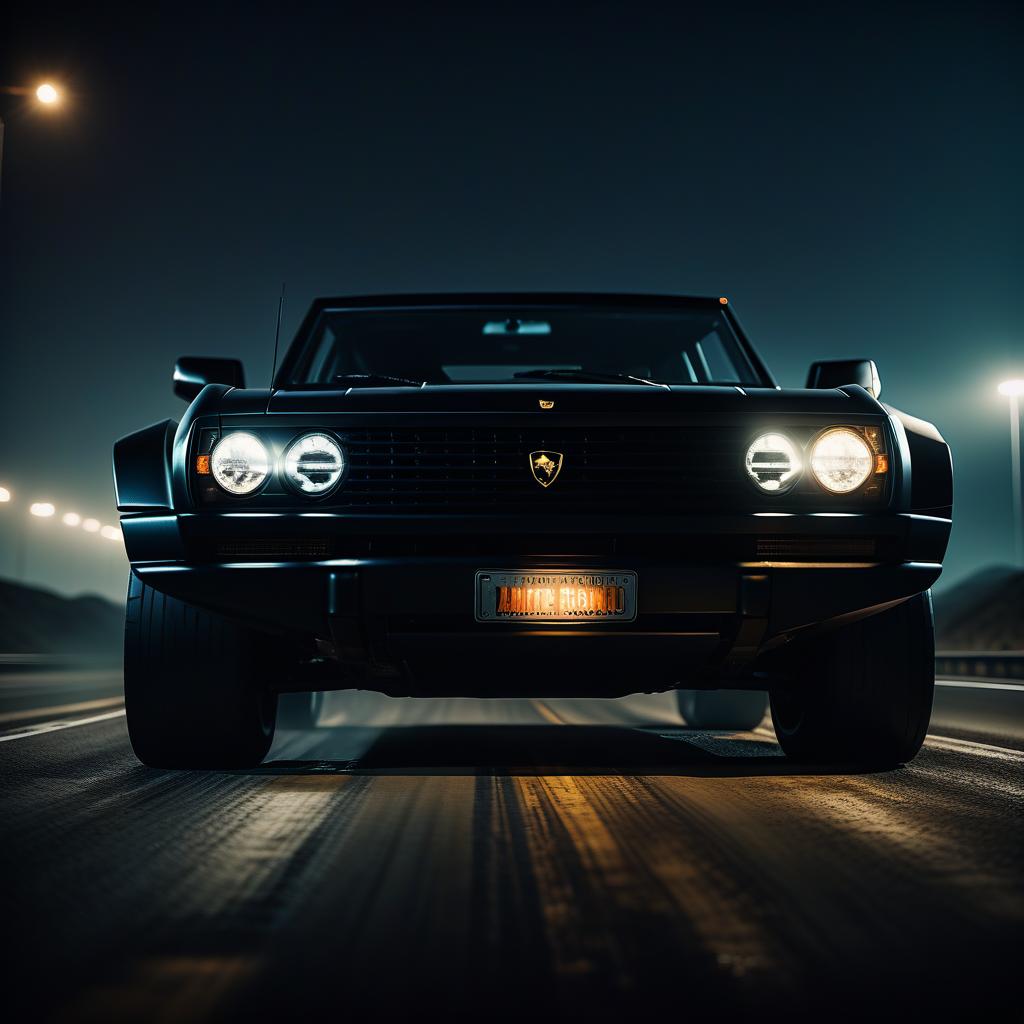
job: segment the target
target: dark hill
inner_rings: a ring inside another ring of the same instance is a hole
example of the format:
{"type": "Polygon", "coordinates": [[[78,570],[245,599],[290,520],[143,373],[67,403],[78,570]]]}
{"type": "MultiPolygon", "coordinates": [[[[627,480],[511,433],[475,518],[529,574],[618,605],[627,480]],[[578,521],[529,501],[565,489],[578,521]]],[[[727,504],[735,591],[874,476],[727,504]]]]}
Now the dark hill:
{"type": "Polygon", "coordinates": [[[0,578],[0,654],[38,654],[102,656],[115,655],[120,649],[123,641],[124,609],[105,599],[91,594],[69,599],[49,591],[6,580],[0,578]]]}
{"type": "Polygon", "coordinates": [[[936,632],[936,646],[940,651],[991,651],[1024,650],[1024,570],[1007,567],[990,567],[977,572],[935,598],[936,632]]]}

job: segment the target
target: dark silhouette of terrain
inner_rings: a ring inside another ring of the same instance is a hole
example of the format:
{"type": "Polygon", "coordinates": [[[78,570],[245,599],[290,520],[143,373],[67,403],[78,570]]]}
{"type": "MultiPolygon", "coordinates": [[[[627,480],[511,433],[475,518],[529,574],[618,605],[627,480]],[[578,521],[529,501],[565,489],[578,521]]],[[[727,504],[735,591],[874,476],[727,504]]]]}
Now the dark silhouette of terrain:
{"type": "Polygon", "coordinates": [[[124,608],[98,596],[88,595],[68,598],[49,591],[0,578],[0,654],[26,654],[100,658],[117,655],[123,643],[124,608]]]}
{"type": "Polygon", "coordinates": [[[935,598],[936,645],[939,650],[988,652],[1024,650],[1024,570],[1001,566],[994,566],[980,570],[935,598]]]}

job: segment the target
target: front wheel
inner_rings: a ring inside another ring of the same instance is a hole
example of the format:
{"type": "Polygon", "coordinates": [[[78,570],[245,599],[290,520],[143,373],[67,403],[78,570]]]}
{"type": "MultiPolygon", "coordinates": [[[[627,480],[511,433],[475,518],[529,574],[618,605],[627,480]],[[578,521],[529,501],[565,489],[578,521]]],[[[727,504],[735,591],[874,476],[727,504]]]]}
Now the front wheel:
{"type": "Polygon", "coordinates": [[[276,660],[270,638],[154,590],[131,574],[127,601],[124,661],[125,705],[130,742],[138,759],[150,767],[189,769],[242,768],[258,765],[270,748],[275,728],[277,698],[272,689],[276,660]]]}
{"type": "Polygon", "coordinates": [[[745,690],[676,690],[678,711],[689,727],[697,729],[715,729],[739,731],[748,731],[757,727],[764,718],[767,709],[768,699],[765,692],[745,690]]]}
{"type": "Polygon", "coordinates": [[[923,743],[931,713],[934,685],[934,633],[930,593],[921,594],[885,611],[843,627],[792,653],[785,683],[770,691],[772,718],[779,744],[788,756],[810,762],[849,762],[866,766],[887,767],[912,760],[923,743]]]}

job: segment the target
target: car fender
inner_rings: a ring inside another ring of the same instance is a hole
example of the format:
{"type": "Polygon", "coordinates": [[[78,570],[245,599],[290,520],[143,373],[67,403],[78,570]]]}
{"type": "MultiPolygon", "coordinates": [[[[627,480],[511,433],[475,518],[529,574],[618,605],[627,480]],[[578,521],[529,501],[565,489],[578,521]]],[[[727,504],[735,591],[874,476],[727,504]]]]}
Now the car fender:
{"type": "Polygon", "coordinates": [[[123,513],[172,508],[171,472],[173,444],[178,423],[169,419],[151,425],[119,439],[113,448],[113,472],[117,509],[123,513]]]}
{"type": "Polygon", "coordinates": [[[113,452],[113,470],[117,509],[122,512],[135,512],[168,510],[188,505],[185,463],[187,440],[196,417],[219,413],[219,402],[231,388],[221,384],[208,384],[194,399],[180,422],[169,419],[158,422],[115,441],[113,452]]]}
{"type": "Polygon", "coordinates": [[[952,462],[950,449],[935,425],[889,406],[884,406],[895,424],[899,425],[904,433],[909,451],[912,472],[911,479],[910,511],[916,514],[952,519],[953,493],[952,462]]]}

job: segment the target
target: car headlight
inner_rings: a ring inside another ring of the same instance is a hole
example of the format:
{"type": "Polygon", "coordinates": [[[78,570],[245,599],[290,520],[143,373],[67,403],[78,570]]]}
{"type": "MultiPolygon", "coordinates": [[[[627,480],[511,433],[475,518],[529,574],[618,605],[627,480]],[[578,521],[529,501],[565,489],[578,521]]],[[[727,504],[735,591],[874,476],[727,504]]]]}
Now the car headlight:
{"type": "Polygon", "coordinates": [[[822,487],[833,493],[846,494],[856,490],[869,478],[874,465],[874,454],[869,444],[859,432],[849,428],[837,427],[828,430],[815,440],[810,453],[810,463],[813,474],[822,487]]]}
{"type": "Polygon", "coordinates": [[[783,434],[769,433],[760,436],[749,446],[745,459],[745,465],[748,475],[761,490],[768,492],[779,492],[787,490],[798,477],[802,467],[801,458],[796,446],[783,434]]]}
{"type": "Polygon", "coordinates": [[[328,435],[321,433],[311,433],[298,438],[289,445],[284,457],[284,473],[287,480],[302,493],[312,496],[325,494],[336,486],[345,470],[345,454],[340,445],[328,435]]]}
{"type": "Polygon", "coordinates": [[[266,447],[256,436],[245,432],[234,432],[224,436],[215,446],[210,456],[210,470],[216,481],[225,491],[237,495],[247,495],[259,488],[270,472],[270,458],[266,447]]]}

